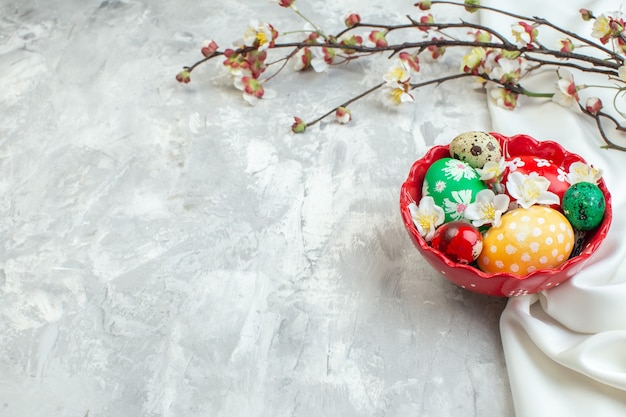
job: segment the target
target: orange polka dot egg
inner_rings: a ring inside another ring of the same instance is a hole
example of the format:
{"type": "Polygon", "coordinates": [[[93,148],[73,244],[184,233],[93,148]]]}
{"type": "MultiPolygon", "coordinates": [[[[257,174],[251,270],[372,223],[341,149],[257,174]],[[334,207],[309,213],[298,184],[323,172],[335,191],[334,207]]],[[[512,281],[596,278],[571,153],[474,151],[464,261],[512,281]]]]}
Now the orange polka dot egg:
{"type": "Polygon", "coordinates": [[[500,225],[489,228],[483,236],[483,249],[477,260],[478,265],[481,270],[490,273],[506,272],[518,275],[524,275],[540,269],[556,268],[568,259],[574,247],[575,240],[573,228],[566,218],[559,212],[551,208],[543,206],[532,206],[527,209],[523,208],[518,208],[503,214],[500,225]]]}

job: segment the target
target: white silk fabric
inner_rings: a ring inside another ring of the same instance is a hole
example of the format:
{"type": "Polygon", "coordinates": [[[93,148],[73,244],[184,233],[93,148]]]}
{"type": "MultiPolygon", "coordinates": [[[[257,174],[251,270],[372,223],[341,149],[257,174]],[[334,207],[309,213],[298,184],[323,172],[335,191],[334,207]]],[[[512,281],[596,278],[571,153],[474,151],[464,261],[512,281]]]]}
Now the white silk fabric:
{"type": "MultiPolygon", "coordinates": [[[[565,108],[546,99],[522,98],[514,111],[507,111],[490,103],[493,130],[506,135],[524,133],[541,140],[554,140],[570,151],[580,154],[591,164],[603,170],[603,176],[612,195],[613,221],[607,238],[586,267],[570,280],[556,288],[538,294],[511,298],[501,318],[501,333],[514,404],[516,417],[622,417],[626,414],[626,152],[601,148],[602,142],[594,121],[575,108],[565,108]]],[[[561,0],[552,2],[535,0],[512,2],[490,0],[481,2],[484,6],[499,7],[518,14],[545,18],[577,34],[590,38],[592,23],[581,20],[579,9],[586,8],[598,15],[620,9],[621,1],[601,1],[561,0]]],[[[483,10],[480,14],[481,24],[495,29],[509,37],[514,19],[483,10]]],[[[553,71],[539,71],[526,85],[535,92],[555,92],[556,75],[553,71]]],[[[542,44],[557,47],[559,39],[566,38],[541,25],[538,39],[542,44]]],[[[613,91],[585,89],[580,91],[581,98],[594,94],[601,97],[606,108],[612,107],[613,91]]],[[[573,71],[575,84],[607,82],[605,78],[573,71]]],[[[592,49],[582,47],[578,52],[589,53],[592,49]]],[[[607,124],[607,131],[613,130],[613,126],[607,124]]]]}

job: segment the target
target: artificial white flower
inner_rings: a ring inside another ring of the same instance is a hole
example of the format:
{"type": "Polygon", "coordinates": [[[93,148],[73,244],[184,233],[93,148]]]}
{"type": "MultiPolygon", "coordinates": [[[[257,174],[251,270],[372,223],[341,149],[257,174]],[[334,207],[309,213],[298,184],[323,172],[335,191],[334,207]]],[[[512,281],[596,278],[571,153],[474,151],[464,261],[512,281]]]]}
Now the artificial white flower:
{"type": "Polygon", "coordinates": [[[490,74],[492,79],[497,79],[504,83],[514,83],[518,81],[521,77],[522,72],[525,68],[525,61],[519,58],[513,59],[500,58],[497,62],[497,65],[493,69],[490,74]]]}
{"type": "Polygon", "coordinates": [[[574,82],[573,75],[569,71],[565,70],[561,70],[559,74],[559,79],[556,85],[556,91],[552,97],[552,101],[553,101],[565,107],[569,107],[578,102],[578,89],[574,82]]]}
{"type": "Polygon", "coordinates": [[[336,51],[332,48],[322,47],[320,48],[312,48],[313,57],[311,61],[311,65],[316,72],[325,72],[334,61],[336,55],[336,51]]]}
{"type": "Polygon", "coordinates": [[[408,92],[409,84],[401,84],[397,82],[387,83],[386,88],[382,91],[384,92],[385,104],[390,105],[392,108],[408,102],[415,102],[414,97],[408,92]]]}
{"type": "Polygon", "coordinates": [[[404,83],[408,81],[410,77],[411,73],[411,68],[402,60],[398,58],[394,62],[384,75],[383,80],[385,81],[386,85],[391,86],[398,83],[404,83]]]}
{"type": "Polygon", "coordinates": [[[528,176],[519,172],[511,172],[508,177],[506,188],[511,197],[523,208],[528,208],[535,204],[540,204],[551,205],[560,203],[560,198],[556,194],[549,191],[550,182],[547,178],[540,176],[535,172],[531,172],[528,176]]]}
{"type": "Polygon", "coordinates": [[[506,168],[506,162],[504,157],[502,157],[497,161],[490,161],[486,162],[482,168],[476,168],[476,171],[480,177],[480,180],[490,182],[488,181],[497,180],[503,174],[506,168]]]}
{"type": "Polygon", "coordinates": [[[443,209],[435,204],[433,198],[429,196],[424,196],[420,201],[419,206],[413,202],[409,204],[408,208],[414,223],[419,233],[428,241],[430,241],[434,235],[436,227],[444,223],[445,217],[443,209]]]}
{"type": "Polygon", "coordinates": [[[511,31],[514,38],[518,47],[522,48],[532,44],[535,40],[538,34],[537,29],[533,26],[527,23],[523,22],[519,22],[511,25],[511,31]]]}
{"type": "Polygon", "coordinates": [[[609,35],[611,31],[610,22],[609,18],[605,14],[601,14],[601,15],[595,18],[592,28],[591,36],[598,39],[601,39],[609,35]]]}
{"type": "Polygon", "coordinates": [[[242,91],[244,100],[251,105],[255,105],[259,99],[271,99],[276,97],[277,95],[276,91],[269,89],[265,89],[262,82],[247,75],[242,76],[235,76],[233,81],[236,88],[242,91]]]}
{"type": "Polygon", "coordinates": [[[464,216],[469,220],[471,220],[473,225],[477,227],[487,224],[491,224],[494,226],[499,226],[501,221],[502,214],[507,211],[510,200],[509,196],[505,194],[500,194],[496,195],[491,189],[486,189],[478,192],[474,203],[467,206],[464,212],[464,216]]]}
{"type": "Polygon", "coordinates": [[[463,56],[461,65],[460,70],[464,72],[471,72],[478,69],[478,68],[484,61],[486,57],[486,50],[482,47],[476,47],[467,55],[463,56]]]}
{"type": "Polygon", "coordinates": [[[299,49],[294,58],[294,71],[300,71],[305,70],[311,66],[311,61],[313,57],[313,53],[309,48],[305,47],[306,48],[299,49]]]}
{"type": "Polygon", "coordinates": [[[588,182],[593,184],[597,184],[602,175],[602,171],[593,167],[582,162],[575,162],[570,165],[569,169],[569,173],[567,175],[567,181],[572,185],[581,182],[588,182]]]}
{"type": "Polygon", "coordinates": [[[274,36],[271,25],[267,23],[259,21],[258,19],[251,19],[247,28],[243,36],[243,41],[245,46],[257,46],[260,51],[267,49],[273,40],[274,36]]]}

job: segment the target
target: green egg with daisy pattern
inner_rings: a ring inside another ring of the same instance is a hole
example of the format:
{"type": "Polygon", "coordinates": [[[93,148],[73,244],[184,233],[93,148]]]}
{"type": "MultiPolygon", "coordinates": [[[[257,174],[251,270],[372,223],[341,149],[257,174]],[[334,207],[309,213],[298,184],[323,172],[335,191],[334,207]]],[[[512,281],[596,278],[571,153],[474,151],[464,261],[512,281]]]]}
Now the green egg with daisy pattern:
{"type": "Polygon", "coordinates": [[[474,201],[478,192],[488,188],[475,169],[465,162],[454,158],[443,158],[436,161],[430,166],[425,175],[422,187],[422,195],[432,197],[436,205],[442,208],[445,214],[445,222],[464,219],[463,213],[466,207],[474,201]]]}

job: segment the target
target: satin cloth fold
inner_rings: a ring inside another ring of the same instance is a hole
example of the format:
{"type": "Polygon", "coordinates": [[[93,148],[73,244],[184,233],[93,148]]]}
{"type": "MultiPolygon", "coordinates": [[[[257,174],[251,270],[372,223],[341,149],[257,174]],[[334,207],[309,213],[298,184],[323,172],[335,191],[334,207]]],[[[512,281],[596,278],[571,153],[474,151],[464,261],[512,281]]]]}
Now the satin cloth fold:
{"type": "MultiPolygon", "coordinates": [[[[489,103],[493,130],[508,135],[523,133],[539,139],[556,141],[570,151],[580,154],[589,163],[600,169],[612,195],[613,209],[613,222],[607,238],[592,259],[580,273],[558,287],[539,294],[511,298],[501,317],[501,334],[510,382],[516,417],[586,417],[591,416],[626,417],[626,198],[626,152],[602,149],[603,143],[593,120],[575,108],[565,108],[548,100],[522,97],[515,111],[508,111],[489,103]]],[[[590,38],[592,22],[583,22],[578,9],[591,9],[596,16],[619,9],[621,1],[584,1],[578,0],[505,2],[490,0],[481,2],[484,6],[499,7],[522,15],[543,17],[573,32],[590,38]]],[[[509,36],[514,19],[483,10],[480,14],[481,23],[509,36]]],[[[556,76],[554,71],[546,72],[539,71],[526,85],[538,92],[555,92],[556,76]]],[[[539,27],[539,41],[545,45],[557,45],[561,37],[544,27],[539,27]]],[[[596,82],[593,75],[572,71],[576,84],[596,82]]],[[[601,98],[606,107],[611,107],[613,97],[610,91],[596,91],[592,94],[601,98]]],[[[579,91],[582,98],[591,93],[590,89],[579,91]]]]}

